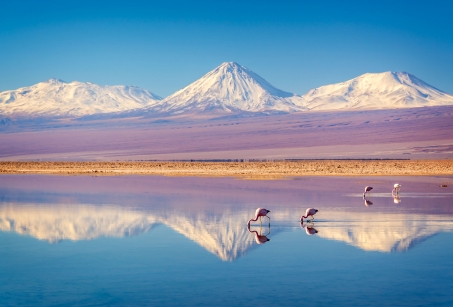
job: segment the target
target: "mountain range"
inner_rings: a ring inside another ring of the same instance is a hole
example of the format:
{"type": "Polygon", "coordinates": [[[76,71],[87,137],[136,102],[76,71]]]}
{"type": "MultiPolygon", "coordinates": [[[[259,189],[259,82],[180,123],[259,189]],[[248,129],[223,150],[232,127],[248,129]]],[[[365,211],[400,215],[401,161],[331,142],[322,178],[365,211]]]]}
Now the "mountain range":
{"type": "Polygon", "coordinates": [[[141,109],[159,102],[162,98],[144,89],[134,86],[102,86],[88,82],[85,83],[76,81],[68,83],[58,79],[50,79],[29,87],[25,87],[14,90],[0,92],[0,114],[5,115],[31,116],[35,117],[48,116],[54,116],[77,117],[94,114],[119,112],[137,109],[141,109]]]}
{"type": "Polygon", "coordinates": [[[144,89],[134,86],[104,86],[76,81],[68,83],[58,79],[51,79],[29,87],[0,92],[0,117],[79,117],[100,114],[119,114],[132,111],[136,114],[155,114],[164,116],[186,114],[205,114],[218,115],[248,113],[289,113],[302,111],[358,109],[363,110],[406,108],[447,105],[453,105],[453,96],[431,86],[409,73],[399,72],[368,73],[344,82],[319,87],[311,90],[302,96],[277,89],[261,77],[247,68],[234,62],[225,62],[199,79],[164,99],[144,89]]]}

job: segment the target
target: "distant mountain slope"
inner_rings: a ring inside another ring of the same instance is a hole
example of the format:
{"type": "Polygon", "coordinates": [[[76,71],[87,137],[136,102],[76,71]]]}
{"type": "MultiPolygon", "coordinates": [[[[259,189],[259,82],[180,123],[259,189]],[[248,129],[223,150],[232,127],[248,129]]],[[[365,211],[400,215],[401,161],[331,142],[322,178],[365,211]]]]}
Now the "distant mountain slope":
{"type": "Polygon", "coordinates": [[[234,62],[225,62],[196,81],[164,99],[161,105],[155,108],[151,107],[152,110],[159,112],[168,112],[174,114],[190,112],[210,112],[225,113],[245,111],[252,112],[280,111],[287,112],[303,110],[304,108],[285,98],[295,96],[293,94],[277,89],[262,78],[247,68],[240,65],[234,62]]]}
{"type": "Polygon", "coordinates": [[[410,74],[403,72],[384,72],[382,73],[368,73],[347,81],[335,84],[328,85],[313,89],[303,95],[300,103],[311,110],[365,109],[377,109],[408,108],[428,106],[453,105],[453,96],[439,90],[410,74]]]}
{"type": "Polygon", "coordinates": [[[185,114],[189,115],[200,114],[212,117],[241,115],[288,113],[301,111],[320,110],[330,111],[341,110],[371,110],[453,105],[453,96],[431,86],[412,75],[404,72],[368,73],[344,82],[324,86],[311,90],[302,96],[279,90],[249,69],[234,62],[225,62],[196,81],[164,99],[146,90],[133,86],[103,86],[75,81],[68,83],[54,78],[31,86],[8,91],[0,92],[0,125],[9,125],[14,117],[27,120],[42,117],[83,117],[88,120],[121,117],[151,116],[158,117],[185,114]]]}
{"type": "Polygon", "coordinates": [[[57,79],[50,79],[32,86],[8,91],[0,92],[0,115],[19,115],[32,117],[53,116],[66,116],[73,117],[105,113],[126,111],[141,108],[155,104],[162,98],[146,90],[133,86],[102,86],[88,82],[86,83],[76,81],[68,83],[57,79]]]}

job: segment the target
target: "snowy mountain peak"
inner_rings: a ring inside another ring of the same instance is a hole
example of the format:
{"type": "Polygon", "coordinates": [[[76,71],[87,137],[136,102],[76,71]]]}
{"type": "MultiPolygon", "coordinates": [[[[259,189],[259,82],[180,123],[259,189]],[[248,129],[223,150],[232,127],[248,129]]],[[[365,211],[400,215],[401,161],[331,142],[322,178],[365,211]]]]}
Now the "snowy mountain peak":
{"type": "Polygon", "coordinates": [[[302,109],[290,101],[284,99],[295,95],[278,89],[264,79],[247,68],[235,62],[225,62],[191,84],[168,97],[163,100],[160,110],[173,113],[190,112],[205,112],[209,111],[226,112],[237,112],[242,111],[255,112],[278,111],[288,112],[302,109]]]}
{"type": "Polygon", "coordinates": [[[47,80],[41,83],[57,84],[66,83],[68,83],[60,79],[55,78],[51,78],[47,80]]]}
{"type": "Polygon", "coordinates": [[[368,85],[373,85],[376,87],[382,86],[386,87],[390,86],[405,85],[412,87],[416,86],[429,87],[434,88],[421,80],[414,76],[406,72],[396,72],[386,71],[388,72],[376,73],[367,73],[353,79],[345,82],[345,83],[349,82],[362,83],[363,86],[368,85]]]}
{"type": "Polygon", "coordinates": [[[445,93],[433,87],[409,73],[403,72],[388,72],[379,73],[367,73],[350,80],[343,82],[319,87],[311,90],[302,96],[302,104],[312,110],[358,109],[380,109],[442,105],[449,105],[453,104],[453,96],[445,93]]]}
{"type": "Polygon", "coordinates": [[[10,116],[14,115],[18,116],[37,117],[60,116],[79,116],[126,111],[137,109],[141,109],[158,103],[162,98],[146,90],[133,86],[102,86],[87,82],[87,83],[76,81],[68,83],[59,79],[52,78],[46,81],[27,87],[20,88],[15,90],[0,92],[0,114],[10,116]]]}
{"type": "Polygon", "coordinates": [[[222,64],[217,67],[217,68],[226,67],[240,67],[242,66],[235,62],[223,62],[222,64]]]}

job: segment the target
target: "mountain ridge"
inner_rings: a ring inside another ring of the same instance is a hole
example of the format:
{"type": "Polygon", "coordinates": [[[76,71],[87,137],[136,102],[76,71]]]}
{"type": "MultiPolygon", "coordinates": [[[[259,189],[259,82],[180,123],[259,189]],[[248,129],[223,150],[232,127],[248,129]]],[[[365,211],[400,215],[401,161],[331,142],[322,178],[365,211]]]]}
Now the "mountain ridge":
{"type": "Polygon", "coordinates": [[[249,69],[235,62],[224,62],[197,80],[163,99],[147,90],[134,86],[103,86],[88,82],[66,82],[60,79],[52,78],[28,87],[0,92],[0,115],[4,118],[21,116],[25,117],[68,117],[109,118],[139,116],[149,116],[160,117],[196,114],[206,116],[252,116],[256,114],[266,115],[310,111],[371,110],[453,105],[453,96],[434,87],[406,72],[397,72],[367,73],[346,81],[322,86],[310,90],[302,96],[278,89],[249,69]]]}
{"type": "Polygon", "coordinates": [[[161,100],[160,97],[148,91],[135,86],[126,86],[122,85],[112,86],[103,86],[88,82],[80,82],[78,81],[66,82],[60,79],[52,78],[28,87],[23,87],[16,90],[12,90],[0,92],[0,114],[5,115],[22,115],[34,117],[51,116],[61,116],[76,117],[101,113],[118,112],[140,109],[147,105],[155,103],[161,100]]]}
{"type": "Polygon", "coordinates": [[[381,73],[367,73],[343,82],[322,86],[311,90],[302,96],[302,104],[311,110],[366,109],[383,109],[407,107],[438,106],[441,105],[449,105],[453,104],[453,96],[442,91],[432,86],[412,75],[406,72],[394,72],[388,71],[381,73]]]}

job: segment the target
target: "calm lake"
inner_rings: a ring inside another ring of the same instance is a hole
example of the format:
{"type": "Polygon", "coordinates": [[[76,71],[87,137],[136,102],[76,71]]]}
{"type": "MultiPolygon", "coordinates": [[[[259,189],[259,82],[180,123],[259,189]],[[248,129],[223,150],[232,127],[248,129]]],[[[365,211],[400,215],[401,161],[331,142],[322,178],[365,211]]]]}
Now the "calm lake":
{"type": "Polygon", "coordinates": [[[117,177],[2,175],[0,179],[0,306],[305,306],[453,306],[453,177],[312,177],[273,181],[250,181],[227,178],[161,177],[131,176],[117,177]],[[259,206],[270,210],[270,228],[267,218],[253,223],[248,230],[247,223],[259,206]],[[299,218],[310,207],[318,209],[314,222],[301,224],[299,218]],[[399,197],[393,198],[391,192],[396,181],[402,185],[399,197]],[[363,188],[368,185],[374,188],[365,201],[362,197],[363,188]]]}

